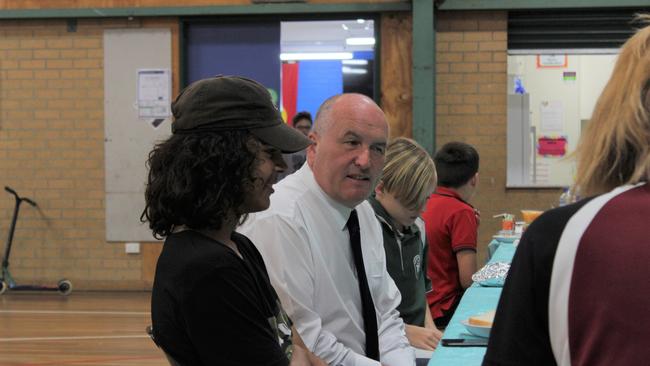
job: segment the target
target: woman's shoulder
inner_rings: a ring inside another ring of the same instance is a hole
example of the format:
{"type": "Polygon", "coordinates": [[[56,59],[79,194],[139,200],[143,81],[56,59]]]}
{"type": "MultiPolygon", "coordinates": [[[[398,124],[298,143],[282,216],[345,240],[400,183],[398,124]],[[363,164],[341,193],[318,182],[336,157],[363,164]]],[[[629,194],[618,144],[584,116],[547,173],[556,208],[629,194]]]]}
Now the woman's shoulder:
{"type": "Polygon", "coordinates": [[[249,258],[253,258],[253,259],[261,261],[263,263],[262,257],[259,251],[253,242],[245,235],[238,232],[233,232],[232,237],[231,235],[232,240],[236,242],[240,251],[244,255],[249,258]]]}

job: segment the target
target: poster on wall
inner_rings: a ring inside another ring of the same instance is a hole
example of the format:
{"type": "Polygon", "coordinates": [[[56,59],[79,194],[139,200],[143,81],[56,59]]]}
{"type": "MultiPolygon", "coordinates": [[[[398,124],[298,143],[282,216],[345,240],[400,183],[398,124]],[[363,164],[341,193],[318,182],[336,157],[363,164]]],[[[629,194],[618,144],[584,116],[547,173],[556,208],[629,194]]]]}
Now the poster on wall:
{"type": "Polygon", "coordinates": [[[537,144],[537,153],[542,156],[549,157],[561,157],[566,155],[567,149],[567,137],[565,136],[549,137],[551,136],[543,136],[538,139],[537,144]]]}
{"type": "Polygon", "coordinates": [[[568,55],[536,55],[536,61],[537,68],[566,68],[568,65],[568,55]]]}
{"type": "Polygon", "coordinates": [[[542,101],[540,104],[540,133],[550,134],[554,133],[561,134],[564,132],[564,109],[562,101],[558,100],[553,101],[542,101]]]}
{"type": "Polygon", "coordinates": [[[575,84],[577,77],[577,73],[574,71],[567,71],[563,72],[563,80],[565,84],[575,84]]]}
{"type": "Polygon", "coordinates": [[[137,101],[138,117],[141,119],[151,120],[152,127],[156,128],[167,118],[171,115],[170,106],[171,82],[171,74],[169,69],[137,69],[137,101]]]}

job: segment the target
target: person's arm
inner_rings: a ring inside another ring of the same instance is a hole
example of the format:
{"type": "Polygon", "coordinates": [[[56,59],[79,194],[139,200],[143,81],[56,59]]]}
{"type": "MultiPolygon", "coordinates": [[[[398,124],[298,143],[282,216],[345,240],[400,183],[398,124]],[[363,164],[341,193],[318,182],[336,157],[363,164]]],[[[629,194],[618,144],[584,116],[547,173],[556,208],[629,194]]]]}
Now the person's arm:
{"type": "MultiPolygon", "coordinates": [[[[424,223],[425,222],[421,221],[420,231],[423,244],[422,258],[421,265],[421,270],[423,274],[424,278],[425,286],[425,319],[424,327],[430,329],[437,329],[437,328],[433,320],[428,302],[426,298],[426,294],[427,294],[433,290],[431,281],[428,275],[428,257],[429,245],[428,240],[426,237],[426,233],[424,223]]],[[[442,332],[439,332],[438,341],[442,336],[442,332]]]]}
{"type": "Polygon", "coordinates": [[[434,350],[437,346],[442,336],[442,332],[436,328],[430,313],[430,310],[427,304],[426,309],[424,327],[422,327],[406,324],[406,334],[410,344],[415,347],[426,350],[434,350]]]}
{"type": "MultiPolygon", "coordinates": [[[[378,329],[379,335],[379,346],[381,357],[382,365],[389,366],[410,366],[414,365],[415,359],[415,354],[410,344],[405,332],[405,325],[397,310],[397,306],[401,303],[401,296],[394,282],[387,272],[384,260],[382,281],[384,290],[378,293],[373,293],[373,298],[379,319],[378,329]]],[[[384,253],[383,248],[380,252],[384,253]]]]}
{"type": "Polygon", "coordinates": [[[463,289],[468,288],[472,283],[471,277],[477,270],[476,249],[477,251],[477,221],[474,210],[468,207],[468,208],[458,211],[450,216],[448,224],[450,228],[451,247],[455,254],[458,267],[460,284],[463,289]]]}
{"type": "Polygon", "coordinates": [[[424,324],[425,328],[432,329],[437,329],[433,320],[428,304],[425,299],[426,308],[425,315],[425,322],[424,324]]]}
{"type": "Polygon", "coordinates": [[[430,328],[422,327],[406,324],[405,328],[407,337],[410,344],[414,347],[425,350],[435,350],[442,336],[442,334],[438,329],[434,328],[430,328]]]}
{"type": "Polygon", "coordinates": [[[460,283],[463,289],[465,289],[471,286],[473,282],[471,277],[477,270],[477,256],[475,250],[462,250],[456,253],[456,258],[458,265],[459,273],[459,277],[460,283]]]}
{"type": "MultiPolygon", "coordinates": [[[[424,304],[425,312],[424,327],[407,324],[406,325],[405,331],[410,344],[415,347],[426,350],[434,350],[437,346],[442,335],[442,333],[436,328],[431,315],[428,303],[425,297],[424,304]]],[[[425,229],[422,221],[416,221],[420,231],[420,238],[422,243],[422,258],[420,270],[424,277],[424,287],[423,291],[426,293],[432,290],[431,282],[427,275],[427,261],[428,243],[426,239],[425,229]]]]}
{"type": "Polygon", "coordinates": [[[355,352],[338,341],[338,337],[322,327],[322,321],[316,309],[317,301],[314,291],[314,279],[312,255],[309,245],[309,237],[307,229],[301,226],[299,222],[291,222],[280,216],[263,215],[239,228],[239,232],[249,237],[256,245],[263,256],[271,282],[281,301],[284,308],[288,313],[306,346],[327,363],[336,365],[340,364],[360,366],[379,366],[378,362],[355,352]]]}
{"type": "Polygon", "coordinates": [[[311,362],[309,356],[309,352],[306,348],[299,346],[294,343],[293,346],[293,351],[291,356],[290,365],[288,366],[311,366],[311,362]]]}
{"type": "MultiPolygon", "coordinates": [[[[291,327],[292,333],[292,340],[294,347],[294,355],[296,348],[298,348],[305,351],[308,362],[304,365],[313,366],[328,366],[325,362],[310,351],[304,343],[297,330],[294,325],[291,327]]],[[[294,366],[293,361],[294,361],[292,356],[292,362],[291,366],[294,366]]]]}

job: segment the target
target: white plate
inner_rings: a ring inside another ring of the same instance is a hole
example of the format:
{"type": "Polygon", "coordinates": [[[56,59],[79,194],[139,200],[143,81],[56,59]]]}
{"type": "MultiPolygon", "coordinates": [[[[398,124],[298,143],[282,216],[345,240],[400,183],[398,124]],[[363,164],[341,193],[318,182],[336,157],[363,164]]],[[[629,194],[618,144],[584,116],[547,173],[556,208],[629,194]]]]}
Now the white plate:
{"type": "Polygon", "coordinates": [[[491,328],[490,326],[481,326],[469,324],[469,320],[462,320],[461,322],[471,334],[480,337],[488,338],[491,328]]]}
{"type": "Polygon", "coordinates": [[[494,235],[493,238],[498,241],[504,243],[512,243],[517,240],[520,239],[520,236],[516,235],[494,235]]]}

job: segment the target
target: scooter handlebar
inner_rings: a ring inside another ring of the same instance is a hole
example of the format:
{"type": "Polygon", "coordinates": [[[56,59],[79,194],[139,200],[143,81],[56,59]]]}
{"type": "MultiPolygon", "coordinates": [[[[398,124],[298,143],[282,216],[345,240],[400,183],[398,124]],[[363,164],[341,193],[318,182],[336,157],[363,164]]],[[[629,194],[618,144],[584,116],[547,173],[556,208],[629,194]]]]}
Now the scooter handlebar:
{"type": "Polygon", "coordinates": [[[6,191],[18,197],[18,195],[14,190],[7,186],[4,187],[5,191],[6,191]]]}
{"type": "Polygon", "coordinates": [[[13,194],[18,201],[24,201],[31,205],[32,206],[36,207],[37,205],[34,201],[28,198],[21,197],[11,188],[7,186],[5,186],[5,191],[9,192],[9,193],[13,194]]]}
{"type": "Polygon", "coordinates": [[[38,205],[35,202],[28,198],[21,198],[21,200],[26,202],[32,206],[35,207],[38,205]]]}

